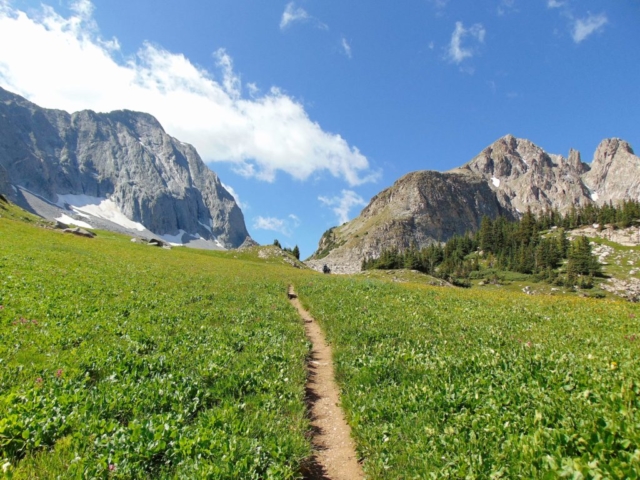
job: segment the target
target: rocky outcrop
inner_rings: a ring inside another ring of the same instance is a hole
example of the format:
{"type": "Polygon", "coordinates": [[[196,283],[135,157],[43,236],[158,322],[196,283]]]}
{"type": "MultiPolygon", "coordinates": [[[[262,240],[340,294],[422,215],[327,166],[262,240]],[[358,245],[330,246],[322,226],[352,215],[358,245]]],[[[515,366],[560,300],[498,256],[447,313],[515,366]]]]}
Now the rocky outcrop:
{"type": "Polygon", "coordinates": [[[306,263],[319,272],[326,263],[334,273],[353,273],[359,271],[362,259],[378,257],[382,250],[393,248],[403,250],[414,244],[419,248],[434,242],[446,241],[454,235],[477,229],[483,216],[494,218],[499,215],[516,218],[529,209],[536,214],[554,208],[564,213],[572,207],[631,198],[640,199],[640,161],[626,142],[616,139],[604,140],[598,148],[591,166],[583,162],[579,152],[572,149],[567,157],[547,153],[530,141],[507,135],[487,147],[468,163],[448,172],[419,171],[404,176],[391,187],[375,196],[357,218],[341,226],[328,230],[321,238],[318,249],[306,263]]]}
{"type": "Polygon", "coordinates": [[[583,177],[584,183],[591,192],[593,200],[600,204],[611,201],[615,202],[625,198],[629,199],[640,200],[640,158],[634,154],[633,148],[626,142],[616,138],[603,140],[597,148],[590,170],[583,177]]]}
{"type": "Polygon", "coordinates": [[[233,248],[240,246],[248,237],[243,215],[235,200],[221,184],[216,174],[206,167],[194,148],[168,135],[156,119],[149,114],[127,111],[104,113],[83,111],[71,114],[58,110],[43,109],[21,97],[0,88],[0,192],[15,193],[10,185],[18,186],[56,206],[89,219],[96,215],[109,223],[119,224],[113,211],[101,217],[95,212],[108,207],[130,223],[120,221],[119,225],[127,230],[136,224],[154,234],[171,236],[177,239],[205,239],[222,247],[233,248]]]}
{"type": "Polygon", "coordinates": [[[571,150],[567,159],[559,155],[550,155],[530,141],[507,135],[486,148],[477,156],[461,168],[475,173],[483,177],[495,194],[502,206],[513,213],[522,213],[530,209],[536,213],[549,209],[567,210],[572,206],[584,205],[591,202],[590,193],[581,180],[581,176],[589,167],[582,163],[579,152],[571,150]]]}
{"type": "Polygon", "coordinates": [[[483,216],[495,217],[501,215],[513,218],[512,213],[501,205],[487,183],[481,176],[462,170],[445,173],[430,171],[414,172],[404,176],[392,186],[375,196],[357,218],[325,233],[318,251],[306,264],[319,271],[326,263],[334,273],[351,273],[359,271],[363,258],[376,258],[382,250],[393,248],[404,249],[415,244],[419,249],[435,242],[444,241],[456,234],[462,235],[470,229],[478,228],[483,216]]]}

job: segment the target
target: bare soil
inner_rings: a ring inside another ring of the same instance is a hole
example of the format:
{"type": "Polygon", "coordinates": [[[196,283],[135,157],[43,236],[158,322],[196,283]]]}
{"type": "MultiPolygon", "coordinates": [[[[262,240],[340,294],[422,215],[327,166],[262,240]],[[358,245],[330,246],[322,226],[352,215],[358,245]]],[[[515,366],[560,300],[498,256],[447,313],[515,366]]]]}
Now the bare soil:
{"type": "Polygon", "coordinates": [[[324,334],[317,323],[301,305],[292,287],[289,287],[289,299],[304,320],[306,333],[312,344],[312,349],[308,364],[308,376],[306,388],[306,398],[312,427],[314,455],[307,467],[304,479],[313,480],[356,480],[364,478],[363,470],[358,462],[354,443],[351,437],[351,430],[340,407],[339,391],[334,376],[331,347],[326,342],[324,334]]]}

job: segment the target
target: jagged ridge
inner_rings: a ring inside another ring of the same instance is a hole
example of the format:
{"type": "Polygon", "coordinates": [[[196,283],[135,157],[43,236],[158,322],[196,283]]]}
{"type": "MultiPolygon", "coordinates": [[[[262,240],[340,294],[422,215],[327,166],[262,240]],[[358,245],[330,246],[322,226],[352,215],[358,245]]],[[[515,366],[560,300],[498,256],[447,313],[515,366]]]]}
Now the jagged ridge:
{"type": "Polygon", "coordinates": [[[337,273],[348,273],[359,271],[363,258],[376,258],[383,249],[396,248],[401,250],[415,244],[419,249],[435,242],[446,241],[454,235],[477,229],[483,215],[493,218],[499,215],[515,218],[528,209],[538,212],[554,208],[564,213],[573,206],[627,199],[640,199],[640,161],[627,142],[619,139],[604,140],[597,149],[591,166],[582,162],[579,151],[571,150],[568,158],[548,153],[528,140],[508,135],[490,145],[469,162],[448,172],[420,171],[408,174],[374,197],[357,218],[326,233],[321,240],[318,250],[307,263],[318,270],[325,262],[337,273]]]}

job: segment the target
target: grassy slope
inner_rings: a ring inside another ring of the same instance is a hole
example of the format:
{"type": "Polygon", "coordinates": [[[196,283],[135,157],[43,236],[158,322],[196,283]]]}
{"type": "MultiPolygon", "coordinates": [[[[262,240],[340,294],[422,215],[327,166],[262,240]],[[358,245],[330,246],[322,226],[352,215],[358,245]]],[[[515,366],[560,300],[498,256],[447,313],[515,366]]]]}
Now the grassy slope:
{"type": "Polygon", "coordinates": [[[540,297],[473,289],[467,290],[341,278],[309,278],[298,290],[302,299],[326,330],[334,349],[338,379],[343,392],[343,403],[370,478],[556,478],[567,475],[573,478],[637,478],[640,467],[640,375],[637,360],[640,349],[640,307],[628,303],[565,297],[540,297]]]}
{"type": "Polygon", "coordinates": [[[10,219],[24,215],[3,210],[0,220],[0,431],[0,459],[9,460],[14,478],[46,478],[82,476],[120,478],[290,478],[298,475],[301,461],[310,454],[304,406],[305,358],[309,348],[299,319],[286,300],[286,286],[295,269],[262,262],[250,254],[209,252],[181,249],[168,250],[133,244],[125,237],[103,231],[93,240],[38,228],[10,219]]]}
{"type": "Polygon", "coordinates": [[[288,282],[295,283],[304,302],[323,325],[333,345],[345,408],[370,478],[554,478],[581,470],[585,477],[636,478],[640,466],[638,409],[640,310],[636,304],[565,297],[531,297],[490,286],[468,290],[424,286],[430,279],[412,272],[352,277],[323,276],[289,267],[278,258],[259,260],[255,252],[210,252],[181,249],[166,250],[133,244],[125,237],[101,231],[96,239],[79,238],[26,225],[22,211],[0,211],[0,458],[9,457],[15,479],[84,476],[119,478],[284,478],[296,476],[310,449],[303,403],[304,359],[309,349],[299,321],[283,295],[288,282]],[[406,283],[379,281],[393,277],[406,283]]]}

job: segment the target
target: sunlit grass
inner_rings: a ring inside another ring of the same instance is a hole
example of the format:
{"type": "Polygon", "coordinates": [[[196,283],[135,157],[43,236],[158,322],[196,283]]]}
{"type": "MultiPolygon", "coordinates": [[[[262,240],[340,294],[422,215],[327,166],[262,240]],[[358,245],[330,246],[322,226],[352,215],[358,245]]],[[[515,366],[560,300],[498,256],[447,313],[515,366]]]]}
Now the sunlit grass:
{"type": "Polygon", "coordinates": [[[127,237],[101,231],[94,240],[36,227],[4,216],[0,221],[0,433],[0,458],[15,478],[97,477],[124,478],[298,478],[301,463],[310,453],[304,404],[305,362],[309,347],[299,317],[287,302],[285,294],[290,270],[238,252],[209,252],[181,249],[166,250],[131,243],[127,237]]]}
{"type": "Polygon", "coordinates": [[[479,289],[458,289],[394,284],[380,281],[321,277],[306,280],[298,290],[303,301],[324,327],[333,346],[338,378],[343,394],[343,404],[354,432],[366,471],[373,478],[636,478],[640,467],[640,370],[637,360],[640,349],[640,307],[620,301],[594,300],[571,297],[532,296],[479,289]]]}

